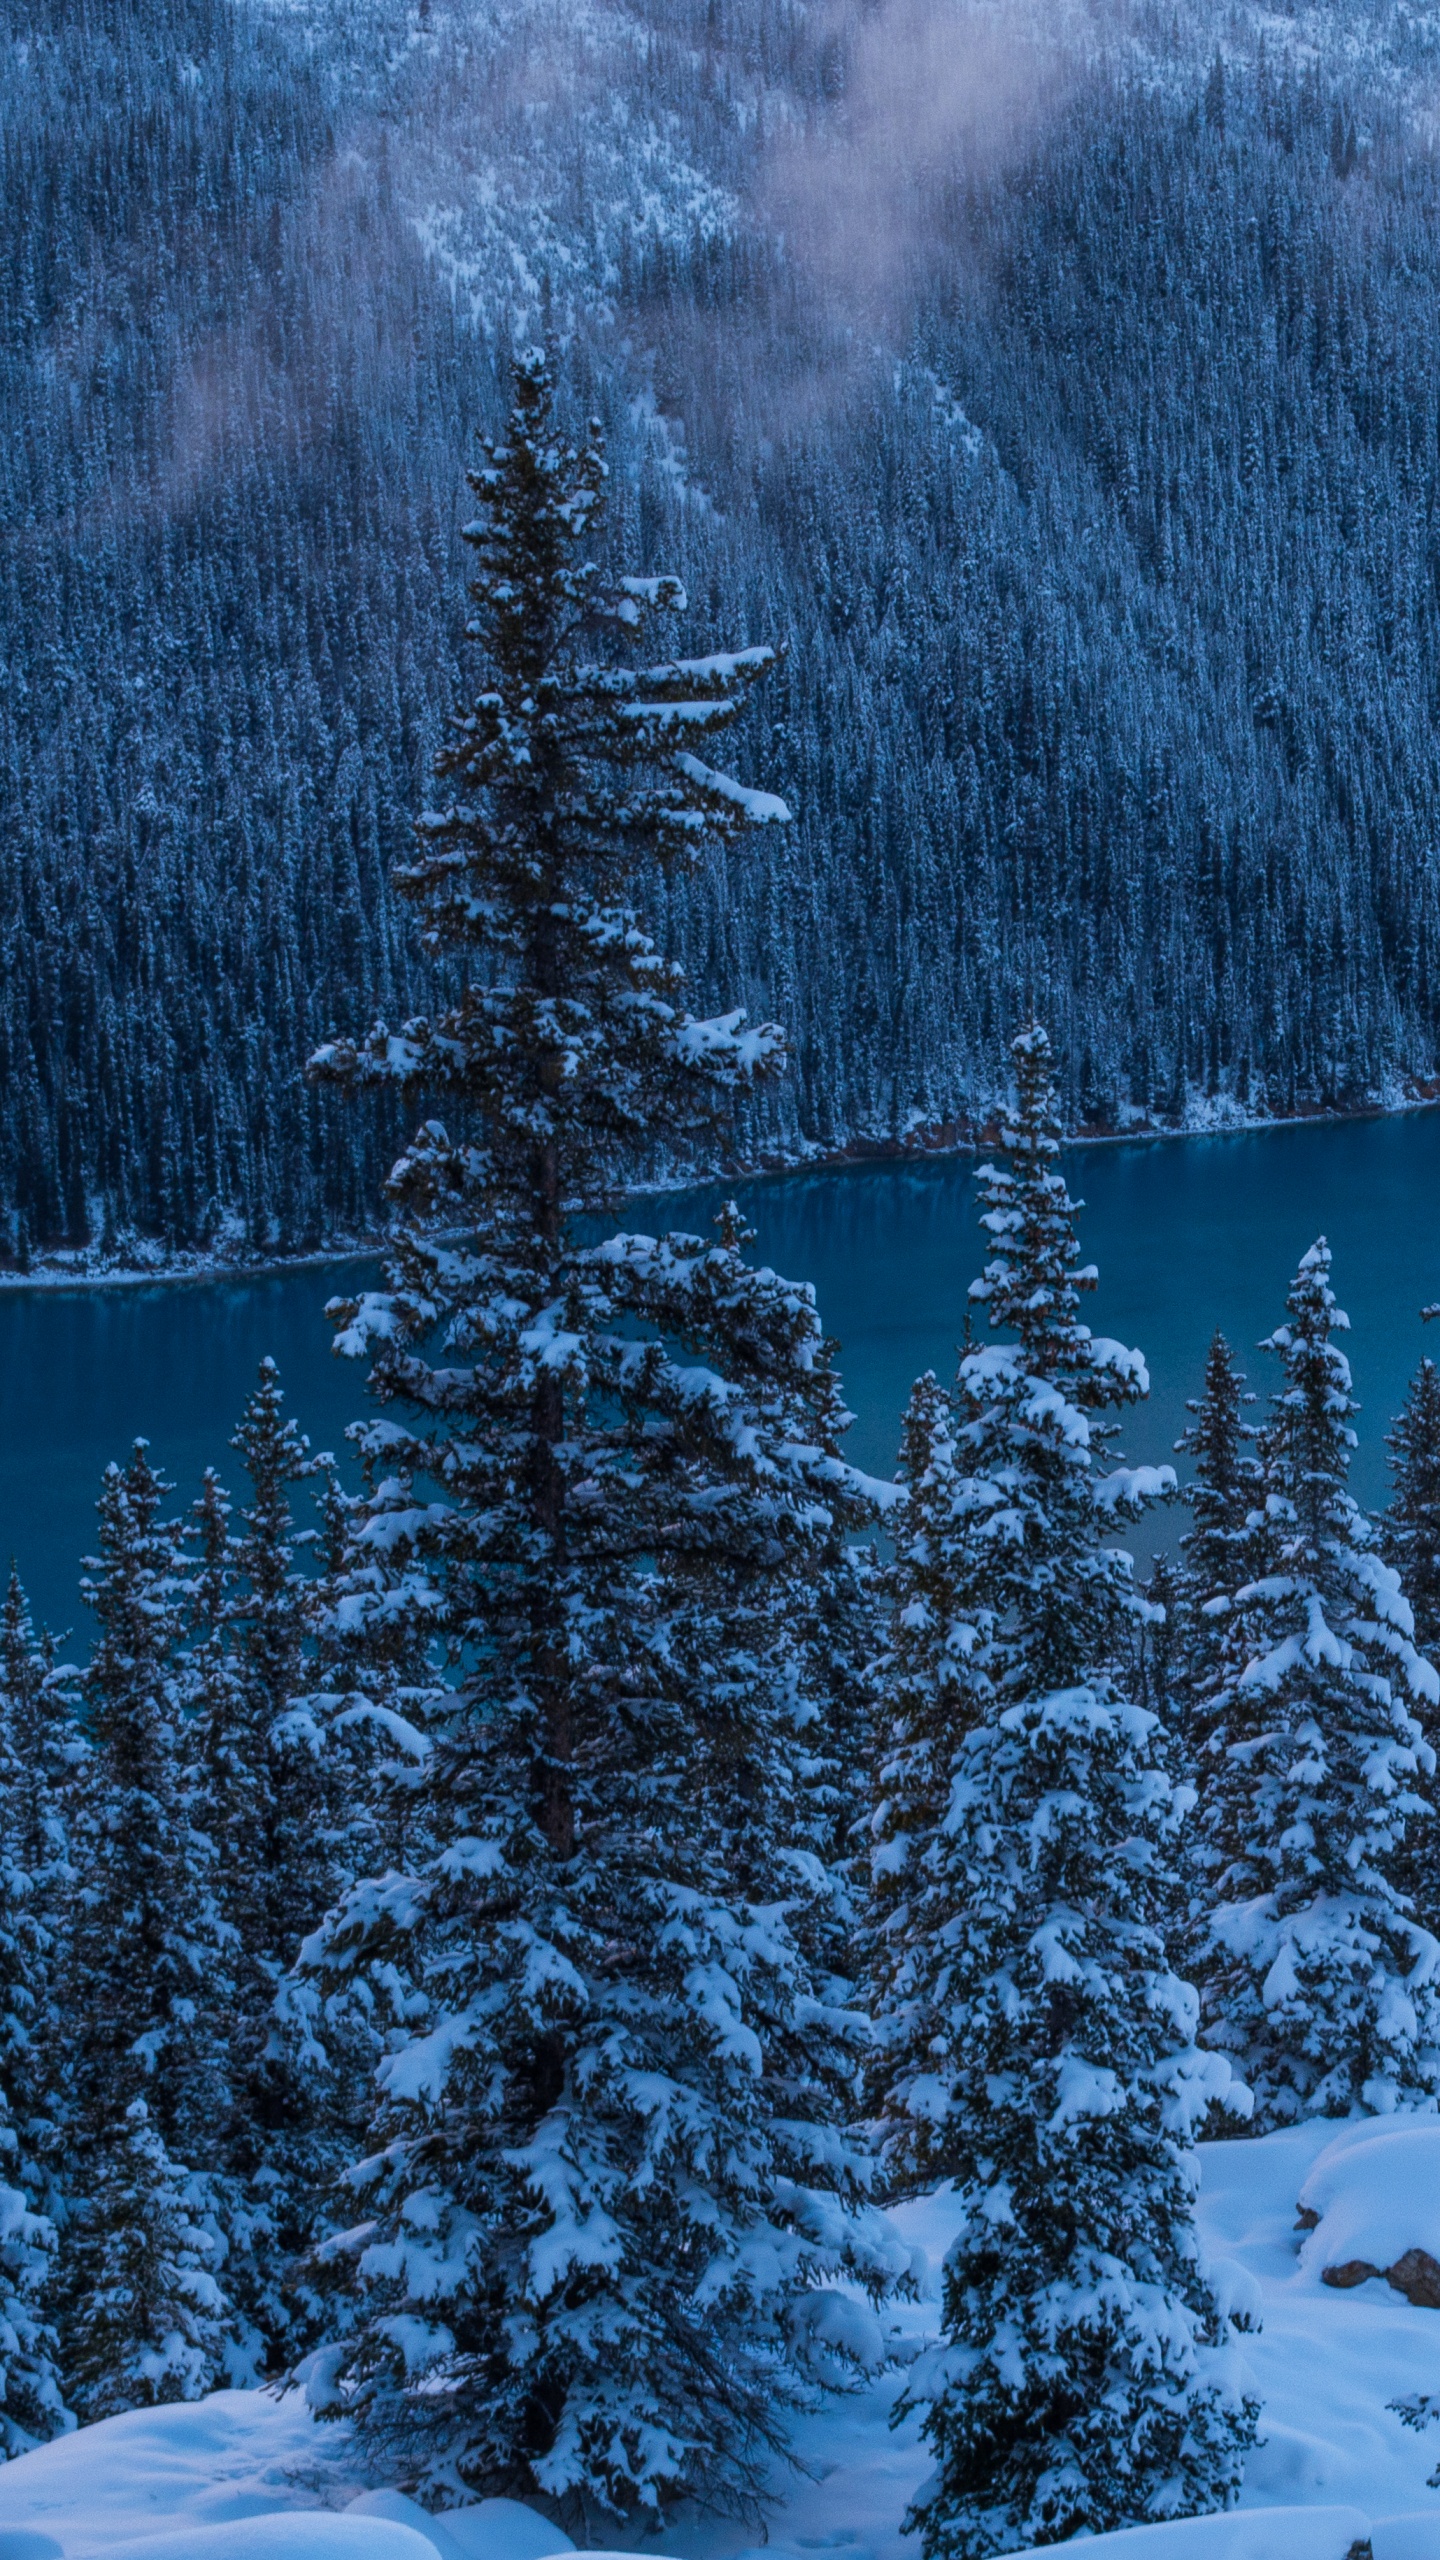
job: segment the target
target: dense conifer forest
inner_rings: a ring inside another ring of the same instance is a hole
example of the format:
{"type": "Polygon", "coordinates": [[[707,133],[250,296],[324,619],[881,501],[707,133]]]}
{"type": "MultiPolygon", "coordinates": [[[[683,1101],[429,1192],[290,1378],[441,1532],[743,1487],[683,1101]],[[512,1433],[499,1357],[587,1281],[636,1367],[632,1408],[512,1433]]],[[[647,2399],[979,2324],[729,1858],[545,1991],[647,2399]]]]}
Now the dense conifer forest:
{"type": "Polygon", "coordinates": [[[473,0],[274,9],[257,0],[6,0],[0,37],[3,917],[0,945],[0,1196],[11,1254],[124,1237],[269,1250],[365,1230],[397,1130],[304,1084],[303,1061],[342,1003],[395,1017],[424,994],[387,885],[460,675],[457,468],[497,406],[516,336],[556,343],[565,411],[607,423],[615,555],[679,569],[707,632],[790,644],[740,752],[797,806],[789,840],[662,900],[660,926],[704,993],[725,987],[791,1026],[796,1072],[748,1116],[743,1144],[775,1153],[987,1117],[1004,1085],[1006,1044],[1033,1004],[1054,1028],[1071,1122],[1344,1106],[1435,1073],[1436,812],[1439,172],[1422,104],[1437,45],[1427,13],[1330,5],[1292,18],[1115,8],[967,18],[953,40],[913,1],[852,13],[806,0],[630,0],[607,13],[473,0]]]}
{"type": "Polygon", "coordinates": [[[446,2511],[499,2496],[585,2537],[713,2514],[760,2522],[799,2461],[796,2426],[884,2383],[935,2459],[904,2513],[927,2560],[965,2560],[1233,2506],[1258,2445],[1254,2294],[1201,2246],[1198,2141],[1434,2113],[1440,2089],[1433,1660],[1440,1418],[1427,1361],[1390,1436],[1395,1499],[1377,1524],[1349,1491],[1355,1405],[1325,1238],[1303,1253],[1275,1333],[1264,1418],[1219,1333],[1173,1467],[1126,1463],[1117,1419],[1150,1393],[1144,1356],[1081,1320],[1097,1278],[1064,1175],[1056,1048],[1033,1018],[1012,1038],[955,1378],[915,1381],[893,1478],[864,1474],[814,1289],[759,1263],[733,1201],[705,1234],[628,1232],[615,1219],[657,1143],[724,1129],[784,1073],[782,1027],[690,1010],[683,971],[650,934],[646,899],[789,833],[791,806],[729,761],[784,662],[770,644],[684,653],[685,583],[597,563],[611,483],[601,420],[564,431],[553,362],[540,346],[515,358],[511,416],[468,473],[468,604],[479,664],[392,889],[446,983],[436,1010],[338,1026],[308,1063],[343,1112],[388,1092],[408,1131],[385,1185],[394,1224],[379,1282],[329,1302],[337,1349],[370,1364],[357,1491],[308,1447],[266,1358],[231,1442],[237,1490],[213,1466],[183,1510],[141,1440],[104,1474],[82,1590],[98,1634],[83,1671],[37,1628],[12,1570],[0,1626],[0,2460],[125,2413],[276,2383],[345,2429],[347,2477],[446,2511]],[[951,2224],[929,2344],[907,2355],[894,2315],[927,2281],[898,2209],[943,2201],[951,2224]],[[1178,1499],[1194,1523],[1146,1586],[1120,1537],[1178,1499]]]}
{"type": "MultiPolygon", "coordinates": [[[[1097,1278],[1059,1159],[1067,1123],[1343,1104],[1431,1071],[1429,1004],[1433,179],[1414,103],[1424,24],[1387,52],[1354,14],[1292,27],[1062,19],[1045,46],[1008,10],[966,17],[960,82],[924,8],[839,17],[769,0],[609,15],[63,6],[10,39],[6,557],[13,929],[3,941],[15,1262],[54,1241],[275,1248],[389,1220],[384,1266],[328,1305],[337,1348],[369,1367],[355,1486],[309,1448],[265,1359],[220,1468],[177,1497],[141,1439],[104,1473],[82,1588],[97,1634],[83,1669],[35,1622],[13,1569],[0,1608],[0,2463],[120,2414],[275,2384],[344,2429],[347,2476],[434,2508],[516,2499],[589,2547],[709,2513],[764,2529],[809,2418],[885,2386],[934,2459],[904,2512],[925,2560],[968,2560],[1233,2506],[1263,2445],[1253,2286],[1202,2246],[1199,2143],[1409,2122],[1433,2143],[1440,2096],[1440,1895],[1435,1858],[1440,1392],[1426,1360],[1389,1435],[1394,1498],[1377,1521],[1350,1492],[1356,1406],[1326,1239],[1302,1253],[1253,1391],[1217,1332],[1172,1466],[1127,1464],[1118,1436],[1151,1384],[1142,1354],[1082,1321],[1097,1278]],[[815,1289],[761,1264],[733,1201],[705,1234],[629,1232],[624,1205],[662,1163],[902,1135],[993,1114],[955,1374],[915,1381],[893,1477],[864,1473],[815,1289]],[[928,2280],[904,2213],[942,2198],[950,2224],[929,2341],[910,2355],[896,2317],[928,2280]],[[1142,1583],[1131,1532],[1175,1502],[1191,1525],[1142,1583]]],[[[1431,2258],[1321,2267],[1342,2289],[1431,2258]]]]}

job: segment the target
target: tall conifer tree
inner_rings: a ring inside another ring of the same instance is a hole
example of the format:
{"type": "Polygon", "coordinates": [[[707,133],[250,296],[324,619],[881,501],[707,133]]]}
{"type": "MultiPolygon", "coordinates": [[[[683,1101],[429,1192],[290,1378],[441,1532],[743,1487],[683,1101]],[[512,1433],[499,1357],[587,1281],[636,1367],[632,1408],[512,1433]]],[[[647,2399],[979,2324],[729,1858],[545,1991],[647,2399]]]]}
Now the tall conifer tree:
{"type": "Polygon", "coordinates": [[[1398,1572],[1413,1613],[1416,1646],[1429,1658],[1440,1648],[1440,1371],[1428,1357],[1422,1361],[1386,1442],[1391,1456],[1393,1489],[1390,1505],[1380,1525],[1383,1553],[1398,1572]]]}
{"type": "Polygon", "coordinates": [[[1186,1652],[1202,1657],[1211,1649],[1237,1576],[1236,1565],[1249,1532],[1250,1516],[1260,1496],[1260,1470],[1252,1449],[1257,1434],[1245,1416],[1256,1400],[1235,1364],[1226,1336],[1217,1329],[1208,1350],[1201,1396],[1186,1403],[1192,1419],[1175,1445],[1177,1454],[1190,1458],[1194,1476],[1183,1492],[1195,1525],[1181,1538],[1181,1605],[1186,1616],[1186,1652]]]}
{"type": "Polygon", "coordinates": [[[197,1791],[186,1723],[184,1648],[189,1580],[180,1524],[160,1518],[166,1486],[138,1442],[128,1468],[107,1468],[99,1504],[100,1552],[82,1589],[99,1622],[99,1634],[83,1686],[92,1746],[74,1847],[78,1878],[70,1968],[76,2106],[96,2142],[128,2095],[145,2095],[163,2139],[193,2165],[201,2165],[225,2121],[224,2023],[229,2004],[223,1928],[215,1905],[213,1846],[197,1823],[197,1791]]]}
{"type": "Polygon", "coordinates": [[[1259,1444],[1261,1479],[1250,1532],[1237,1552],[1217,1663],[1201,1694],[1200,1849],[1207,1904],[1196,1926],[1208,2042],[1232,2055],[1255,2092],[1260,2129],[1303,2117],[1387,2109],[1440,2087],[1440,1946],[1411,1908],[1403,1883],[1427,1809],[1420,1783],[1435,1767],[1415,1711],[1435,1704],[1440,1681],[1414,1648],[1411,1607],[1347,1486],[1354,1405],[1348,1362],[1332,1335],[1349,1327],[1330,1286],[1330,1251],[1322,1238],[1303,1258],[1287,1302],[1287,1320],[1267,1342],[1285,1371],[1259,1444]]]}
{"type": "Polygon", "coordinates": [[[5,1873],[0,1898],[0,2084],[16,2148],[8,2175],[48,2209],[58,2201],[62,2055],[67,2033],[62,2011],[62,1952],[69,1925],[69,1820],[85,1750],[76,1719],[73,1670],[55,1662],[53,1645],[37,1639],[23,1590],[13,1570],[0,1617],[0,1855],[5,1873]]]}
{"type": "Polygon", "coordinates": [[[352,2038],[345,2069],[315,2074],[284,1987],[302,1942],[339,1895],[372,1865],[373,1820],[356,1818],[363,1754],[314,1713],[311,1638],[324,1610],[323,1585],[298,1571],[297,1553],[313,1534],[296,1529],[291,1494],[321,1471],[294,1422],[286,1416],[279,1369],[266,1357],[233,1439],[249,1484],[237,1521],[219,1481],[209,1476],[196,1513],[201,1565],[195,1582],[200,1634],[189,1667],[199,1722],[207,1829],[226,1849],[217,1876],[217,1904],[230,1935],[233,2008],[228,2054],[233,2107],[223,2153],[229,2182],[227,2284],[248,2322],[265,2369],[284,2369],[314,2341],[314,2298],[298,2272],[319,2229],[338,2169],[365,2121],[352,2038]]]}
{"type": "Polygon", "coordinates": [[[1257,2414],[1196,2242],[1193,2128],[1230,2076],[1195,2047],[1196,2000],[1166,1961],[1170,1869],[1181,1804],[1162,1767],[1158,1720],[1134,1699],[1135,1631],[1147,1608],[1115,1530],[1172,1482],[1170,1471],[1103,1466],[1109,1412],[1148,1391],[1143,1360],[1078,1322],[1079,1294],[1096,1276],[1079,1265],[1075,1208],[1055,1161],[1059,1136],[1047,1040],[1033,1028],[1014,1044],[1018,1098],[1002,1132],[1008,1163],[981,1170],[990,1259],[971,1293],[1000,1337],[965,1349],[953,1398],[930,1376],[917,1383],[906,1420],[903,1462],[910,1498],[896,1537],[894,1646],[885,1668],[874,1866],[878,1919],[874,2104],[887,2190],[904,2198],[953,2180],[960,2221],[943,2275],[941,2341],[909,2377],[899,2410],[919,2410],[937,2467],[912,2512],[929,2560],[955,2560],[1225,2505],[1234,2495],[1257,2414]]]}
{"type": "Polygon", "coordinates": [[[13,2457],[69,2425],[57,2368],[57,2342],[41,2304],[51,2282],[57,2233],[45,2206],[59,2203],[62,2094],[58,2081],[62,2028],[56,1994],[66,1864],[61,1795],[75,1757],[61,1736],[73,1734],[67,1672],[57,1672],[50,1647],[37,1643],[22,1590],[12,1570],[0,1623],[0,2104],[0,2453],[13,2457]]]}
{"type": "MultiPolygon", "coordinates": [[[[1258,1462],[1253,1453],[1256,1431],[1246,1416],[1256,1402],[1222,1332],[1217,1329],[1208,1348],[1201,1395],[1186,1402],[1191,1419],[1175,1445],[1177,1455],[1189,1458],[1194,1471],[1182,1494],[1194,1524],[1180,1539],[1177,1567],[1163,1596],[1169,1619],[1165,1630],[1148,1641],[1153,1657],[1164,1659],[1167,1719],[1175,1739],[1175,1771],[1193,1787],[1204,1744],[1204,1701],[1212,1690],[1234,1588],[1244,1579],[1255,1511],[1263,1496],[1258,1462]]],[[[1185,1826],[1179,1855],[1188,1914],[1204,1903],[1208,1888],[1199,1870],[1204,1856],[1194,1820],[1185,1826]]]]}
{"type": "Polygon", "coordinates": [[[334,1895],[337,1873],[324,1788],[322,1739],[300,1705],[311,1684],[307,1645],[316,1613],[316,1586],[297,1570],[301,1538],[292,1514],[290,1493],[320,1471],[295,1423],[285,1416],[279,1370],[266,1358],[233,1440],[248,1477],[249,1497],[234,1527],[230,1499],[211,1477],[196,1511],[202,1558],[196,1589],[209,1673],[201,1682],[202,1749],[210,1830],[229,1850],[218,1887],[221,1906],[254,1976],[246,2004],[254,2011],[241,2068],[253,2069],[266,2038],[274,1986],[334,1895]]]}
{"type": "Polygon", "coordinates": [[[749,1266],[733,1213],[711,1238],[622,1234],[590,1244],[574,1222],[705,1132],[783,1053],[776,1029],[694,1017],[630,903],[639,877],[788,814],[706,761],[772,651],[629,663],[625,651],[685,603],[674,578],[601,578],[591,561],[606,473],[596,429],[575,449],[557,431],[547,364],[522,361],[509,439],[476,475],[474,622],[487,670],[438,768],[447,792],[396,885],[418,910],[425,946],[464,978],[443,1016],[322,1052],[320,1073],[435,1097],[391,1181],[402,1224],[385,1289],[339,1312],[343,1348],[375,1354],[365,1547],[385,1569],[387,1612],[443,1628],[459,1684],[426,1779],[434,1857],[351,1898],[317,1954],[323,1980],[367,1971],[396,2006],[371,2159],[351,2173],[365,2224],[328,2254],[356,2324],[330,2363],[331,2399],[423,2487],[548,2494],[581,2523],[695,2494],[736,2507],[755,2501],[792,2404],[878,2350],[873,2324],[823,2279],[848,2269],[881,2286],[898,2271],[893,2243],[863,2210],[863,2167],[838,2130],[851,2058],[815,2002],[787,1907],[806,1645],[777,1639],[787,1600],[870,1499],[837,1450],[841,1413],[811,1291],[749,1266]]]}
{"type": "MultiPolygon", "coordinates": [[[[116,2110],[139,2098],[147,2102],[147,2135],[195,2177],[222,2169],[230,2102],[225,2039],[233,2016],[232,1942],[216,1906],[213,1846],[199,1824],[199,1776],[191,1756],[184,1649],[190,1591],[182,1525],[160,1517],[166,1487],[138,1442],[128,1469],[108,1468],[99,1504],[101,1548],[83,1588],[100,1628],[83,1689],[91,1742],[71,1845],[76,1877],[66,1983],[69,2054],[66,2173],[74,2266],[95,2264],[116,2171],[111,2157],[116,2110]]],[[[74,2268],[60,2302],[68,2372],[81,2343],[75,2326],[90,2319],[74,2268]]],[[[124,2405],[128,2383],[117,2368],[109,2406],[124,2405]]]]}
{"type": "Polygon", "coordinates": [[[12,1567],[0,1616],[0,1718],[17,1764],[19,1790],[17,1840],[28,1871],[37,1878],[54,1878],[57,1889],[66,1864],[67,1822],[85,1749],[76,1714],[76,1673],[70,1665],[57,1662],[52,1637],[36,1635],[24,1589],[12,1567]]]}
{"type": "Polygon", "coordinates": [[[135,2098],[105,2145],[92,2206],[70,2252],[66,2285],[70,2384],[78,2414],[89,2423],[134,2408],[201,2398],[226,2378],[229,2309],[211,2267],[216,2245],[197,2217],[186,2173],[176,2168],[142,2098],[135,2098]]]}

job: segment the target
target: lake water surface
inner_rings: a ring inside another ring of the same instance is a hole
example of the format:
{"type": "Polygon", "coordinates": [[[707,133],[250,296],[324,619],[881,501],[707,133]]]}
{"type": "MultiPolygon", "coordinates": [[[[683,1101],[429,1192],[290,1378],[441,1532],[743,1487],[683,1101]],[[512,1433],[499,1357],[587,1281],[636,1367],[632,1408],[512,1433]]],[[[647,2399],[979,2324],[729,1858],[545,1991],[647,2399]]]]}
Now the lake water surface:
{"type": "MultiPolygon", "coordinates": [[[[1267,1395],[1278,1364],[1252,1347],[1281,1320],[1285,1290],[1301,1253],[1322,1232],[1334,1248],[1336,1291],[1354,1326],[1347,1345],[1362,1406],[1354,1488],[1373,1507],[1386,1498],[1385,1430],[1424,1351],[1440,1356],[1440,1328],[1421,1325],[1420,1305],[1440,1297],[1440,1112],[1071,1150],[1064,1161],[1072,1189],[1086,1201],[1081,1240],[1101,1279],[1087,1310],[1095,1329],[1142,1347],[1151,1370],[1152,1399],[1126,1421],[1126,1456],[1168,1457],[1217,1322],[1244,1353],[1252,1386],[1267,1395]]],[[[228,1439],[262,1355],[279,1361],[294,1411],[316,1447],[342,1448],[345,1425],[363,1409],[363,1369],[332,1357],[322,1307],[354,1267],[154,1287],[0,1293],[0,1566],[13,1553],[40,1617],[87,1643],[77,1590],[79,1556],[91,1546],[100,1471],[142,1432],[187,1501],[208,1461],[234,1476],[228,1439]]],[[[874,1473],[893,1472],[900,1414],[916,1373],[952,1370],[968,1284],[983,1258],[969,1157],[831,1168],[746,1184],[739,1193],[763,1260],[816,1284],[827,1328],[840,1339],[847,1396],[857,1416],[848,1449],[874,1473]]],[[[633,1225],[701,1226],[722,1194],[712,1190],[634,1210],[633,1225]]],[[[1141,1557],[1176,1533],[1163,1519],[1134,1533],[1141,1557]]]]}

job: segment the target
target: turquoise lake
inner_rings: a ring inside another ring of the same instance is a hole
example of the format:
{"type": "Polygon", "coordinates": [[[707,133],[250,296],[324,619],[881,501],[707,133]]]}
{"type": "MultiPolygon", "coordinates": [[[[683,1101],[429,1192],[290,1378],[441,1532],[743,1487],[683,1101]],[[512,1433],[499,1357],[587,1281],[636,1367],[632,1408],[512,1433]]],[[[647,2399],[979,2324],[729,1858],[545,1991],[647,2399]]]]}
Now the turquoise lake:
{"type": "MultiPolygon", "coordinates": [[[[1353,1485],[1367,1506],[1386,1499],[1385,1430],[1424,1351],[1440,1356],[1440,1328],[1421,1324],[1421,1304],[1440,1297],[1440,1110],[1394,1117],[1072,1149],[1064,1160],[1072,1189],[1086,1201],[1081,1242],[1101,1274],[1088,1308],[1094,1329],[1142,1347],[1151,1370],[1152,1398],[1126,1422],[1123,1451],[1136,1460],[1168,1457],[1217,1323],[1242,1352],[1252,1387],[1267,1396],[1277,1364],[1253,1346],[1282,1319],[1285,1290],[1301,1253],[1322,1232],[1334,1248],[1336,1294],[1353,1321],[1347,1347],[1362,1408],[1353,1485]]],[[[343,1449],[344,1427],[364,1409],[363,1369],[332,1357],[322,1306],[350,1274],[335,1268],[141,1288],[12,1291],[0,1294],[0,1564],[13,1554],[40,1618],[88,1646],[77,1559],[91,1546],[100,1471],[141,1433],[187,1503],[207,1462],[234,1476],[228,1440],[261,1356],[278,1359],[294,1412],[316,1448],[343,1449]]],[[[847,1396],[857,1416],[849,1453],[874,1473],[893,1473],[900,1415],[915,1374],[952,1369],[968,1284],[982,1261],[970,1157],[841,1166],[739,1186],[760,1259],[816,1284],[827,1329],[840,1339],[847,1396]]],[[[633,1225],[701,1226],[722,1194],[715,1189],[634,1209],[633,1225]]],[[[1171,1515],[1139,1526],[1133,1541],[1142,1562],[1184,1525],[1171,1515]]]]}

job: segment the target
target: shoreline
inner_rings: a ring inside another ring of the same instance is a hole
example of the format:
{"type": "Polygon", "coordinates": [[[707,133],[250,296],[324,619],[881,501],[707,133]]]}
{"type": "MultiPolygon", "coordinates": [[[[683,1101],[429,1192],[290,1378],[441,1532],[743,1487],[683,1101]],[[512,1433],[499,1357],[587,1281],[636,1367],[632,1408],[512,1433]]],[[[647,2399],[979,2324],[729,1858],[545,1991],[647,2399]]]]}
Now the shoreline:
{"type": "MultiPolygon", "coordinates": [[[[228,1280],[244,1287],[262,1279],[382,1257],[388,1241],[384,1230],[298,1252],[244,1257],[192,1248],[170,1257],[92,1261],[93,1249],[69,1248],[37,1257],[28,1271],[0,1267],[0,1298],[17,1293],[212,1285],[228,1280]]],[[[999,1144],[1000,1120],[994,1115],[982,1122],[955,1120],[919,1128],[903,1137],[849,1140],[841,1146],[806,1148],[782,1157],[766,1157],[734,1171],[688,1173],[630,1196],[651,1199],[707,1188],[728,1179],[738,1186],[868,1165],[934,1162],[978,1154],[999,1144]]],[[[1318,1125],[1406,1117],[1440,1107],[1440,1078],[1395,1099],[1364,1102],[1344,1109],[1302,1108],[1290,1114],[1230,1114],[1169,1124],[1143,1118],[1124,1128],[1084,1126],[1065,1132],[1064,1147],[1089,1148],[1233,1137],[1318,1125]]]]}

